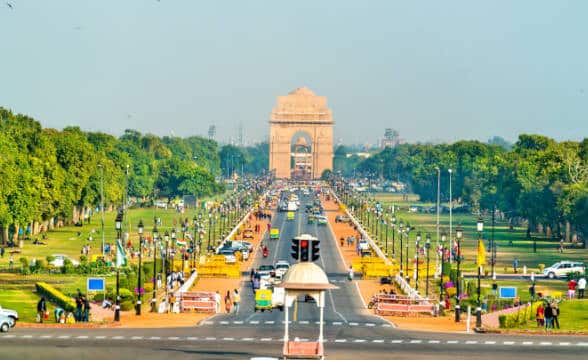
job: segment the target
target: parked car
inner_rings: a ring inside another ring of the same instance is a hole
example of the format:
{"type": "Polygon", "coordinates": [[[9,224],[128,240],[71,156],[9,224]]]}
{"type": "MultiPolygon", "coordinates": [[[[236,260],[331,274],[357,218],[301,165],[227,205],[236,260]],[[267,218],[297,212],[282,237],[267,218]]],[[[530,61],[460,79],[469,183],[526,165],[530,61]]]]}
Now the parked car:
{"type": "Polygon", "coordinates": [[[11,325],[9,326],[14,327],[15,325],[17,320],[19,319],[18,312],[14,310],[9,309],[5,309],[0,306],[0,316],[4,316],[8,317],[11,323],[11,325]]]}
{"type": "Polygon", "coordinates": [[[335,222],[340,222],[347,223],[351,221],[349,217],[341,215],[337,215],[335,219],[335,222]]]}
{"type": "Polygon", "coordinates": [[[580,262],[566,261],[562,261],[556,263],[553,265],[544,269],[543,272],[543,276],[552,279],[562,277],[566,277],[570,273],[578,272],[584,274],[586,269],[584,264],[580,262]]]}
{"type": "Polygon", "coordinates": [[[289,270],[290,266],[289,262],[285,260],[280,260],[276,262],[275,267],[275,276],[279,278],[282,278],[285,273],[289,270]]]}
{"type": "Polygon", "coordinates": [[[11,318],[8,316],[4,315],[0,315],[0,332],[8,332],[11,327],[13,327],[11,318]]]}
{"type": "Polygon", "coordinates": [[[224,248],[226,249],[221,249],[218,253],[219,255],[223,255],[225,258],[225,263],[230,264],[234,263],[236,262],[236,258],[234,254],[234,250],[232,249],[228,249],[224,248]]]}
{"type": "Polygon", "coordinates": [[[74,266],[78,266],[80,265],[79,261],[72,259],[68,256],[63,254],[53,254],[54,260],[50,262],[50,264],[56,267],[62,267],[65,259],[69,259],[74,266]]]}

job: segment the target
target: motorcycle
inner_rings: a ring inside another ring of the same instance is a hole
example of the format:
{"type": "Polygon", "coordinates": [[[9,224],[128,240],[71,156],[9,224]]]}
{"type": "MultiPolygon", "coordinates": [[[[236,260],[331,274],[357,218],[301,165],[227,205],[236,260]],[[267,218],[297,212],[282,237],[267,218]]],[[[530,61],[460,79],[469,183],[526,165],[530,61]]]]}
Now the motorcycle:
{"type": "Polygon", "coordinates": [[[262,253],[264,258],[268,257],[269,253],[269,251],[267,247],[264,247],[262,253]]]}

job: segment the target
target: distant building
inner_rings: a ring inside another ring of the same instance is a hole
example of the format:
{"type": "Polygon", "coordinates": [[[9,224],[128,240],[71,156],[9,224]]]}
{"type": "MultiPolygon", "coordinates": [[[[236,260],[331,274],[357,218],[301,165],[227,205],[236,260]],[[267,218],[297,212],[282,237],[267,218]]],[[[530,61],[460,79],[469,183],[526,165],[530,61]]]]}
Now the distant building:
{"type": "Polygon", "coordinates": [[[404,143],[404,140],[399,137],[399,133],[395,130],[390,128],[386,128],[385,131],[384,138],[381,140],[380,145],[381,149],[388,147],[392,148],[400,144],[404,143]]]}

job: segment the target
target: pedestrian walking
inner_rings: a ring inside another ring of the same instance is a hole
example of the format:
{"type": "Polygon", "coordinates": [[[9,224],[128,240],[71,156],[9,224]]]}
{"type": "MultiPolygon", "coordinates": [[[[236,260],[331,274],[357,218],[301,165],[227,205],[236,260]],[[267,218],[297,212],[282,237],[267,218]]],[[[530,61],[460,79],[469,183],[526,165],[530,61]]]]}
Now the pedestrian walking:
{"type": "Polygon", "coordinates": [[[240,299],[240,295],[237,289],[234,289],[233,298],[233,305],[234,313],[237,314],[239,309],[240,299]]]}
{"type": "Polygon", "coordinates": [[[575,298],[575,292],[577,285],[577,284],[576,280],[572,278],[568,282],[568,299],[572,299],[575,298]]]}
{"type": "Polygon", "coordinates": [[[83,301],[83,320],[84,322],[88,322],[89,321],[90,313],[90,302],[88,298],[84,296],[83,301]]]}
{"type": "Polygon", "coordinates": [[[76,306],[75,317],[76,322],[78,322],[82,321],[83,315],[83,307],[82,296],[78,295],[75,299],[76,306]]]}
{"type": "Polygon", "coordinates": [[[531,297],[532,300],[536,299],[535,298],[535,292],[536,294],[535,287],[535,283],[532,283],[531,287],[529,289],[529,293],[531,297]]]}
{"type": "Polygon", "coordinates": [[[513,262],[513,266],[514,272],[515,274],[519,272],[518,271],[519,262],[517,258],[515,258],[513,262]]]}
{"type": "Polygon", "coordinates": [[[221,303],[221,296],[218,289],[214,295],[215,305],[216,313],[220,313],[221,311],[220,305],[221,303]]]}
{"type": "Polygon", "coordinates": [[[251,268],[250,275],[250,282],[253,282],[253,280],[255,276],[255,269],[253,268],[251,268]]]}
{"type": "Polygon", "coordinates": [[[227,290],[227,292],[224,298],[225,306],[226,313],[228,314],[231,312],[232,302],[230,292],[230,290],[227,290]]]}
{"type": "Polygon", "coordinates": [[[348,280],[351,281],[353,280],[354,275],[354,271],[351,265],[348,270],[348,280]]]}
{"type": "Polygon", "coordinates": [[[578,297],[579,299],[583,299],[586,286],[586,279],[583,275],[578,281],[578,286],[577,284],[578,292],[578,297]]]}
{"type": "Polygon", "coordinates": [[[14,265],[14,258],[12,254],[10,254],[9,259],[9,269],[12,269],[14,265]]]}
{"type": "Polygon", "coordinates": [[[551,306],[551,304],[547,304],[544,311],[545,327],[546,331],[547,331],[551,328],[553,328],[553,309],[551,306]]]}
{"type": "Polygon", "coordinates": [[[43,323],[44,318],[47,310],[45,297],[43,295],[37,304],[37,318],[38,322],[43,323]]]}
{"type": "Polygon", "coordinates": [[[556,329],[554,328],[560,329],[560,326],[558,318],[560,314],[559,306],[558,306],[557,302],[553,302],[555,303],[552,303],[552,314],[553,328],[556,329]]]}

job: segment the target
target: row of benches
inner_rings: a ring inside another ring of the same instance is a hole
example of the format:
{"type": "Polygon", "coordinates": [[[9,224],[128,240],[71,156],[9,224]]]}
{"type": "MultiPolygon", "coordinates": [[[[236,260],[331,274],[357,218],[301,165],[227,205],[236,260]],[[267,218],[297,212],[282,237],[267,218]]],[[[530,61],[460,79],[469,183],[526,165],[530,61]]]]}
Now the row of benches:
{"type": "Polygon", "coordinates": [[[434,316],[435,310],[435,306],[432,304],[407,304],[384,302],[378,302],[375,310],[376,314],[381,315],[407,315],[412,314],[427,313],[434,316]]]}
{"type": "Polygon", "coordinates": [[[181,312],[189,311],[193,310],[199,312],[215,313],[217,310],[217,305],[215,301],[213,292],[185,292],[177,294],[179,295],[178,299],[181,305],[181,312]]]}

